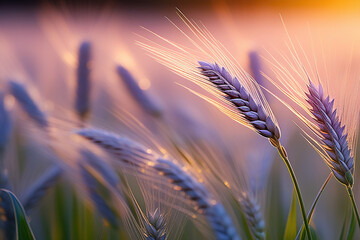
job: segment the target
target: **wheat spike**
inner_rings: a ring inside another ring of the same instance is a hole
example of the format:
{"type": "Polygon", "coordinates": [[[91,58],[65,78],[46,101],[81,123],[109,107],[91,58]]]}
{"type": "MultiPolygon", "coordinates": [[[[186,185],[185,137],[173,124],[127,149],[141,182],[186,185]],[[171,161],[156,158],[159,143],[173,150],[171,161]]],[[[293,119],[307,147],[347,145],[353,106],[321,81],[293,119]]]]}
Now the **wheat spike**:
{"type": "Polygon", "coordinates": [[[117,227],[119,225],[118,214],[115,209],[111,204],[111,198],[109,202],[104,198],[108,194],[103,194],[105,189],[110,192],[111,192],[110,196],[115,196],[125,204],[125,199],[120,189],[119,190],[120,179],[115,171],[104,161],[91,151],[85,148],[79,150],[82,160],[79,164],[81,175],[84,181],[87,190],[89,195],[95,206],[99,212],[113,227],[117,227]]]}
{"type": "Polygon", "coordinates": [[[144,111],[152,115],[157,117],[161,115],[163,111],[162,110],[159,104],[152,98],[143,90],[140,88],[137,82],[131,74],[125,67],[118,65],[117,68],[117,72],[120,77],[124,83],[128,90],[139,105],[144,111]]]}
{"type": "Polygon", "coordinates": [[[9,88],[10,92],[20,104],[22,108],[31,119],[41,127],[47,127],[48,125],[48,121],[45,114],[43,113],[36,103],[32,98],[24,85],[18,82],[14,81],[10,80],[12,81],[9,81],[9,88]]]}
{"type": "Polygon", "coordinates": [[[165,221],[163,216],[160,212],[159,208],[156,208],[154,212],[148,212],[147,217],[148,222],[145,222],[145,226],[147,237],[146,235],[146,240],[165,240],[167,239],[166,234],[166,221],[165,221]]]}
{"type": "Polygon", "coordinates": [[[34,182],[24,194],[21,199],[21,201],[25,210],[27,211],[34,207],[47,192],[49,189],[55,185],[62,174],[63,173],[62,169],[58,166],[53,166],[53,167],[49,169],[38,179],[34,182]]]}
{"type": "Polygon", "coordinates": [[[90,128],[88,129],[82,129],[74,131],[81,136],[96,144],[100,146],[108,152],[114,155],[123,163],[125,167],[132,167],[141,168],[146,162],[150,155],[142,146],[124,137],[121,137],[116,135],[99,129],[90,128]]]}
{"type": "Polygon", "coordinates": [[[84,120],[88,114],[90,109],[90,91],[91,87],[90,76],[90,71],[91,49],[91,44],[88,42],[82,42],[79,48],[78,58],[77,77],[76,95],[75,104],[75,108],[78,115],[81,120],[84,120]]]}
{"type": "Polygon", "coordinates": [[[80,167],[80,171],[90,198],[98,211],[102,216],[111,226],[116,227],[119,225],[117,214],[114,208],[111,207],[108,203],[98,191],[98,186],[102,186],[102,185],[97,178],[92,175],[85,166],[81,164],[79,167],[80,167]]]}
{"type": "Polygon", "coordinates": [[[280,132],[278,127],[272,119],[270,115],[268,115],[264,109],[261,104],[257,104],[247,90],[241,85],[239,81],[236,77],[232,77],[228,71],[223,67],[221,68],[217,63],[213,64],[206,62],[199,61],[201,73],[208,78],[208,80],[222,92],[225,96],[225,98],[233,104],[244,119],[244,120],[249,122],[258,133],[263,136],[270,139],[274,139],[277,143],[280,137],[280,132]]]}
{"type": "Polygon", "coordinates": [[[307,101],[311,107],[310,111],[311,111],[319,129],[319,135],[322,141],[322,145],[326,151],[329,158],[325,159],[327,164],[333,172],[335,177],[342,183],[351,187],[353,184],[353,175],[354,160],[351,154],[351,150],[348,145],[347,136],[344,131],[346,127],[341,122],[337,115],[337,111],[334,107],[334,98],[332,101],[328,96],[324,96],[324,92],[321,83],[318,88],[310,81],[308,87],[309,93],[306,93],[307,101]]]}
{"type": "Polygon", "coordinates": [[[83,159],[93,168],[97,171],[98,171],[100,175],[104,177],[104,179],[109,185],[110,186],[115,189],[118,189],[118,185],[119,185],[121,181],[119,177],[116,172],[112,169],[112,167],[108,165],[105,161],[101,160],[99,157],[89,150],[85,149],[80,149],[80,153],[83,159]]]}
{"type": "Polygon", "coordinates": [[[243,192],[239,200],[242,210],[249,225],[251,231],[253,235],[256,239],[261,240],[265,239],[265,223],[263,219],[260,207],[257,202],[256,198],[251,194],[250,194],[243,192]]]}
{"type": "Polygon", "coordinates": [[[265,80],[262,74],[262,63],[259,54],[256,50],[252,50],[254,51],[250,51],[248,55],[249,59],[250,66],[251,72],[253,77],[260,86],[264,86],[264,80],[265,80]]]}

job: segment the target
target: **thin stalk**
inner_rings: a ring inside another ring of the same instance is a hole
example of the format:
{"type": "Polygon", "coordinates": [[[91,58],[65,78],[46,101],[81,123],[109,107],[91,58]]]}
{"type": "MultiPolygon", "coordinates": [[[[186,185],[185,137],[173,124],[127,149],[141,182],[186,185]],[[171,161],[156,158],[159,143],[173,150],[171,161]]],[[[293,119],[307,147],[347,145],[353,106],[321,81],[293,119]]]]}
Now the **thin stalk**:
{"type": "Polygon", "coordinates": [[[300,208],[305,226],[306,231],[308,236],[308,239],[311,240],[311,235],[308,221],[307,220],[306,214],[303,202],[302,196],[294,171],[288,158],[284,148],[281,146],[280,141],[276,146],[279,153],[279,154],[285,163],[287,167],[291,177],[296,191],[297,197],[299,201],[300,208]]]}
{"type": "Polygon", "coordinates": [[[352,189],[350,186],[347,186],[347,190],[351,200],[353,207],[355,215],[357,219],[358,225],[359,223],[359,229],[360,227],[360,219],[358,210],[354,197],[352,189]]]}
{"type": "MultiPolygon", "coordinates": [[[[329,175],[321,187],[315,199],[307,216],[308,222],[310,222],[316,205],[321,195],[329,181],[333,175],[333,174],[331,171],[329,175]]],[[[304,226],[304,224],[303,224],[296,237],[296,240],[297,240],[304,234],[302,234],[304,226]]]]}

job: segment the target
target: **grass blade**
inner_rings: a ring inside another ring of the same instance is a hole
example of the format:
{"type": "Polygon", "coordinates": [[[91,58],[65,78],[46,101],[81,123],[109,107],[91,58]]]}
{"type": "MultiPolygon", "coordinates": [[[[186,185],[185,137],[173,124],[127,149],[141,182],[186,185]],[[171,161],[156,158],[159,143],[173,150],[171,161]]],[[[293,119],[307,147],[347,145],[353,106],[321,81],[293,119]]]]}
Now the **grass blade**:
{"type": "Polygon", "coordinates": [[[353,211],[351,211],[351,220],[349,225],[348,230],[346,237],[346,240],[350,240],[354,239],[355,228],[356,226],[356,221],[355,216],[353,211]]]}
{"type": "Polygon", "coordinates": [[[34,240],[35,238],[33,234],[29,224],[24,210],[21,204],[14,194],[8,190],[2,189],[0,191],[4,192],[4,193],[8,194],[9,197],[11,201],[14,213],[16,228],[16,239],[19,240],[19,239],[24,240],[34,240]]]}
{"type": "Polygon", "coordinates": [[[296,194],[294,190],[293,193],[292,200],[291,202],[290,209],[286,225],[285,233],[284,234],[284,240],[290,239],[294,239],[296,238],[297,230],[297,222],[296,217],[297,219],[297,214],[296,209],[297,211],[296,200],[296,194]]]}

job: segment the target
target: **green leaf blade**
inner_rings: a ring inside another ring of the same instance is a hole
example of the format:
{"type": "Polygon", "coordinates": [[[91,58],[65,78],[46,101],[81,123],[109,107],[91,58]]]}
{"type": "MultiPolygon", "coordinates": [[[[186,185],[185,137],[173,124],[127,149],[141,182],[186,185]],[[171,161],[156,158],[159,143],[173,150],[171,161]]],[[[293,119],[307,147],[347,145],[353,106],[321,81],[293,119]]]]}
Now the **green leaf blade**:
{"type": "Polygon", "coordinates": [[[288,216],[285,231],[283,240],[288,240],[295,239],[297,234],[297,197],[295,192],[293,189],[292,199],[288,216]]]}
{"type": "Polygon", "coordinates": [[[27,217],[23,208],[21,204],[15,195],[11,192],[5,189],[0,189],[0,191],[8,195],[12,205],[15,219],[16,231],[16,239],[19,240],[35,240],[35,238],[33,234],[29,224],[27,220],[27,217]]]}
{"type": "Polygon", "coordinates": [[[350,240],[354,239],[354,235],[356,226],[356,222],[355,215],[353,211],[351,211],[351,218],[347,234],[346,239],[346,240],[350,240]]]}

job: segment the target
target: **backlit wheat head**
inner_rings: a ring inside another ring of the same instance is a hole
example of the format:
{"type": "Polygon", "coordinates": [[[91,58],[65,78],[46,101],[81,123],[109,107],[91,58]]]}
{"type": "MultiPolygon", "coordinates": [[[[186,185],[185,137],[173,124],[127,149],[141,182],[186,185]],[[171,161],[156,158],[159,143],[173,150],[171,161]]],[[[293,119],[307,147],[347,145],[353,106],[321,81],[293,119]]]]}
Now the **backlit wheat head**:
{"type": "Polygon", "coordinates": [[[236,61],[231,55],[211,34],[204,26],[200,26],[195,22],[188,20],[180,11],[179,14],[187,28],[183,30],[176,26],[184,37],[191,43],[192,47],[188,48],[153,33],[160,41],[164,41],[162,45],[147,39],[137,43],[143,48],[150,53],[151,56],[174,72],[200,86],[213,96],[209,97],[198,92],[189,90],[216,106],[220,110],[236,121],[253,130],[265,137],[270,139],[272,144],[277,146],[280,135],[280,131],[276,120],[259,86],[254,79],[239,66],[236,61]],[[189,34],[184,31],[188,30],[189,34]]]}
{"type": "Polygon", "coordinates": [[[287,98],[292,100],[300,109],[287,102],[283,99],[280,100],[304,122],[310,131],[305,131],[306,135],[333,173],[337,180],[347,186],[353,186],[353,177],[355,150],[358,128],[360,110],[359,105],[360,100],[358,93],[360,88],[359,77],[355,75],[350,75],[348,69],[342,70],[337,74],[335,74],[327,68],[321,69],[317,64],[315,59],[311,64],[304,51],[298,52],[294,45],[289,46],[291,56],[283,56],[278,59],[273,56],[269,59],[275,74],[276,80],[267,77],[287,98]],[[324,76],[319,72],[324,71],[324,76]]]}

